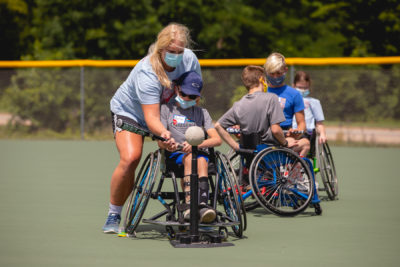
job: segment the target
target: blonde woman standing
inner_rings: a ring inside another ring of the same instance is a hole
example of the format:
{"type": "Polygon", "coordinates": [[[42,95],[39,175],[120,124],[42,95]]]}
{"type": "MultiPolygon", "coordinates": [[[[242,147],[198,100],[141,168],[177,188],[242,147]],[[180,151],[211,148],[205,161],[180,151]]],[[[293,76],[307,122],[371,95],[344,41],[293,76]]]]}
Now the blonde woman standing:
{"type": "Polygon", "coordinates": [[[155,134],[163,137],[169,141],[164,142],[168,150],[174,149],[175,143],[171,137],[171,133],[164,127],[160,120],[160,103],[166,100],[173,92],[171,88],[171,81],[176,79],[186,72],[195,71],[201,75],[200,65],[195,54],[188,48],[191,42],[188,28],[180,24],[171,23],[160,31],[150,53],[135,66],[124,83],[119,88],[111,100],[110,105],[114,134],[117,148],[120,156],[120,160],[112,175],[110,189],[110,197],[109,210],[106,222],[103,228],[103,233],[118,233],[122,208],[132,189],[134,182],[134,176],[137,166],[141,159],[144,137],[138,134],[123,130],[116,125],[117,119],[121,119],[129,124],[146,128],[155,134]]]}

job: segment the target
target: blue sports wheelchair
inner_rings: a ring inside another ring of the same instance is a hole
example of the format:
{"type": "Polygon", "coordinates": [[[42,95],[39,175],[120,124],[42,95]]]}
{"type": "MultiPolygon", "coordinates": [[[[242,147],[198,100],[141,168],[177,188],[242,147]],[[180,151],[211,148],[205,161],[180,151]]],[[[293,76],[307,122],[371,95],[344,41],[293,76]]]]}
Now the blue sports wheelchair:
{"type": "Polygon", "coordinates": [[[253,134],[245,135],[241,133],[240,149],[236,151],[230,150],[226,156],[231,166],[231,176],[238,176],[239,184],[243,190],[242,197],[246,211],[248,211],[260,206],[272,213],[281,216],[294,216],[304,211],[310,206],[314,207],[315,213],[319,216],[322,212],[320,201],[315,184],[314,168],[310,159],[301,157],[296,153],[290,149],[274,145],[264,144],[260,144],[258,134],[253,134]]]}

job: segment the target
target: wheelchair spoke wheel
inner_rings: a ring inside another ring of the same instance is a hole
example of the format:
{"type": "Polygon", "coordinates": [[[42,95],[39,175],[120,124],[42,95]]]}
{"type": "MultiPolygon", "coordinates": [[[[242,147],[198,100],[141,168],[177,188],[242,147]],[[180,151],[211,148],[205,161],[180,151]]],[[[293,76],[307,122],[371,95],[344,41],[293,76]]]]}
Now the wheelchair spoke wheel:
{"type": "Polygon", "coordinates": [[[250,183],[255,197],[261,206],[267,210],[277,215],[284,216],[293,216],[299,214],[307,208],[313,196],[314,184],[311,173],[306,163],[294,152],[288,149],[271,147],[263,150],[256,155],[251,164],[249,172],[250,178],[250,183]]]}
{"type": "Polygon", "coordinates": [[[245,228],[246,221],[246,217],[243,204],[243,199],[240,203],[239,198],[241,198],[241,192],[235,175],[232,167],[226,157],[226,156],[218,152],[216,152],[218,179],[217,177],[218,185],[218,193],[222,201],[227,217],[233,222],[239,222],[239,224],[231,227],[236,236],[241,237],[245,228]]]}
{"type": "Polygon", "coordinates": [[[316,148],[317,160],[320,171],[321,178],[324,184],[325,189],[328,196],[330,200],[335,200],[338,194],[338,184],[335,166],[334,163],[331,151],[328,144],[329,143],[319,144],[317,139],[316,144],[316,148]]]}
{"type": "Polygon", "coordinates": [[[126,233],[133,234],[139,223],[143,215],[149,199],[151,195],[159,165],[160,152],[159,151],[151,153],[147,156],[141,167],[133,188],[132,192],[128,200],[128,204],[125,211],[124,228],[126,233]]]}

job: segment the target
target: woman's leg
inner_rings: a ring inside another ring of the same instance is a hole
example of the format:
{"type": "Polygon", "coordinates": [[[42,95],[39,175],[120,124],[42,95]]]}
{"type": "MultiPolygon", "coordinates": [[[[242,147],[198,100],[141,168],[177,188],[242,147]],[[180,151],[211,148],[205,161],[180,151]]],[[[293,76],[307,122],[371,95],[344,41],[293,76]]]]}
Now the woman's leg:
{"type": "Polygon", "coordinates": [[[120,155],[120,160],[112,175],[110,189],[110,204],[118,206],[123,206],[125,202],[133,188],[135,171],[140,161],[142,152],[143,144],[143,136],[127,131],[123,131],[119,132],[117,131],[115,136],[116,144],[118,150],[120,155]]]}
{"type": "Polygon", "coordinates": [[[143,137],[139,135],[126,131],[116,131],[115,135],[116,145],[120,155],[120,161],[112,175],[110,189],[110,200],[108,216],[105,224],[103,228],[103,233],[118,233],[121,216],[121,210],[133,187],[135,171],[141,157],[143,144],[143,137]]]}

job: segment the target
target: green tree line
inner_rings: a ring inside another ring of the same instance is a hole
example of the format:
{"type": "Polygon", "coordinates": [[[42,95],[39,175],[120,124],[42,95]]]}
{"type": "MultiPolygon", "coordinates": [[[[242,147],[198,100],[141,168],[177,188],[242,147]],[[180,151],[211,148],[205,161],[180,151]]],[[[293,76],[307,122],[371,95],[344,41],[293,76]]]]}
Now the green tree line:
{"type": "Polygon", "coordinates": [[[400,3],[396,0],[354,0],[346,1],[324,0],[283,0],[279,1],[267,0],[123,0],[68,0],[0,0],[0,23],[3,48],[0,52],[0,60],[37,59],[137,59],[143,56],[161,28],[172,21],[183,23],[190,28],[199,58],[257,58],[266,56],[272,51],[278,51],[289,57],[374,56],[390,56],[399,55],[400,43],[400,3]]]}
{"type": "MultiPolygon", "coordinates": [[[[193,41],[192,47],[199,58],[256,58],[265,57],[275,50],[289,57],[313,57],[394,56],[399,55],[400,43],[400,2],[393,0],[352,0],[348,1],[288,0],[277,1],[267,0],[122,0],[68,0],[0,0],[0,37],[4,46],[0,51],[0,60],[111,59],[141,59],[160,30],[170,22],[179,22],[190,28],[193,41]]],[[[315,87],[315,95],[321,98],[328,119],[358,121],[389,119],[400,119],[399,67],[386,65],[367,67],[354,71],[343,68],[336,71],[310,69],[315,87]]],[[[32,122],[31,131],[43,128],[60,132],[79,127],[79,73],[78,69],[24,70],[13,70],[11,75],[2,76],[0,84],[0,107],[32,122]]],[[[89,128],[93,129],[107,123],[109,118],[108,100],[127,76],[129,70],[103,70],[86,69],[85,74],[85,119],[89,128]]],[[[240,79],[241,68],[225,69],[203,69],[205,84],[205,106],[210,109],[215,119],[230,107],[232,102],[243,94],[240,79]]]]}

